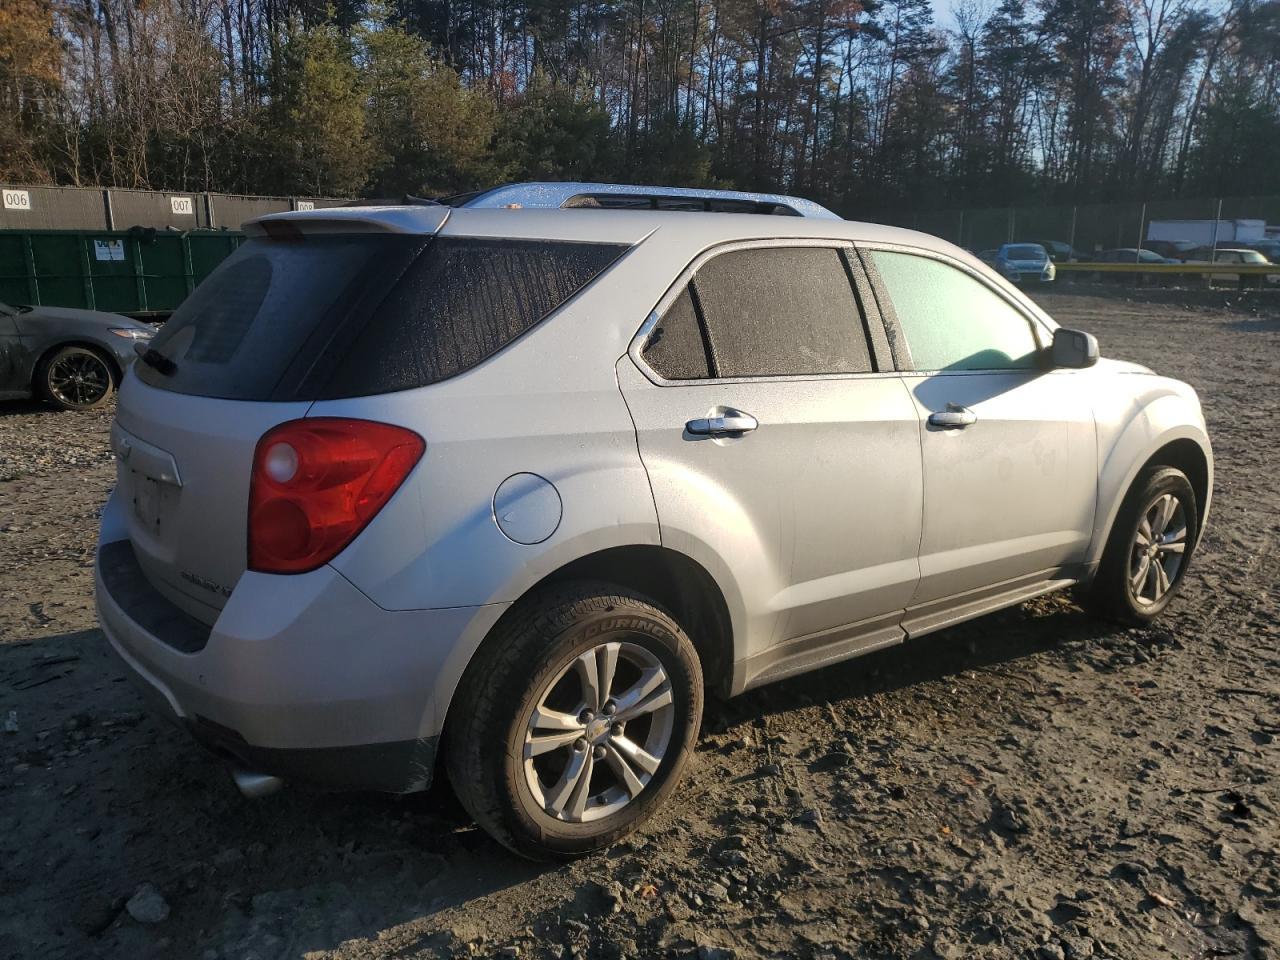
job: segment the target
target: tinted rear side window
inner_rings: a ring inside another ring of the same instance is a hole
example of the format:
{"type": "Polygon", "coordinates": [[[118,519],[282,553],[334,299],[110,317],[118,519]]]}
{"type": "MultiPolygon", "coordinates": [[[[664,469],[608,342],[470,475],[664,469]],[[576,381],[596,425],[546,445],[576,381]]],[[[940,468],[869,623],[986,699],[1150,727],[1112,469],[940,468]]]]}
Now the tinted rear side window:
{"type": "Polygon", "coordinates": [[[687,287],[668,309],[650,335],[642,352],[645,361],[663,378],[674,381],[683,380],[706,379],[711,375],[699,321],[692,299],[690,291],[687,287]]]}
{"type": "Polygon", "coordinates": [[[426,385],[454,376],[483,361],[557,309],[624,252],[626,246],[542,241],[364,235],[247,242],[200,285],[166,325],[151,347],[174,363],[167,374],[143,362],[135,365],[140,377],[153,386],[182,393],[241,400],[317,400],[382,393],[426,385]]]}
{"type": "Polygon", "coordinates": [[[781,247],[737,250],[715,257],[699,269],[693,283],[707,326],[717,373],[720,377],[766,376],[869,372],[873,370],[858,304],[838,250],[815,247],[781,247]]]}
{"type": "Polygon", "coordinates": [[[472,368],[539,323],[618,258],[626,246],[589,243],[439,237],[418,256],[360,334],[325,390],[326,396],[337,397],[386,392],[437,382],[472,368]]]}

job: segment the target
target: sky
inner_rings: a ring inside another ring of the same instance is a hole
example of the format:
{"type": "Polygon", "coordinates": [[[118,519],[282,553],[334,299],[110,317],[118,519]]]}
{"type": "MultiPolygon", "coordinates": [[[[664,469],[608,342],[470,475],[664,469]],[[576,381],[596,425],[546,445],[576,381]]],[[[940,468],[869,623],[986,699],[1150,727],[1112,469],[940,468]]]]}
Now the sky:
{"type": "Polygon", "coordinates": [[[952,0],[933,0],[932,4],[934,13],[935,27],[944,30],[954,30],[957,24],[954,17],[952,0]]]}

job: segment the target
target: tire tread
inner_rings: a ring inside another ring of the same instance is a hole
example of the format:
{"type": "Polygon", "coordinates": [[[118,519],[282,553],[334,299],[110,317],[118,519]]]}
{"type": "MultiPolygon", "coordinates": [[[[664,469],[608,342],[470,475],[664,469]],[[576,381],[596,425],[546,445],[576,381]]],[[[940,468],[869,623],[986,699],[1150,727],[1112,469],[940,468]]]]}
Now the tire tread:
{"type": "Polygon", "coordinates": [[[1129,600],[1125,582],[1129,552],[1129,529],[1139,505],[1158,486],[1173,480],[1184,486],[1184,510],[1189,505],[1192,514],[1187,537],[1188,546],[1174,591],[1180,585],[1191,560],[1192,548],[1198,536],[1200,520],[1193,490],[1186,475],[1175,467],[1158,464],[1142,469],[1131,485],[1117,513],[1096,576],[1082,596],[1083,605],[1092,613],[1102,618],[1133,626],[1143,626],[1153,621],[1167,606],[1167,602],[1153,614],[1145,614],[1138,611],[1129,600]]]}

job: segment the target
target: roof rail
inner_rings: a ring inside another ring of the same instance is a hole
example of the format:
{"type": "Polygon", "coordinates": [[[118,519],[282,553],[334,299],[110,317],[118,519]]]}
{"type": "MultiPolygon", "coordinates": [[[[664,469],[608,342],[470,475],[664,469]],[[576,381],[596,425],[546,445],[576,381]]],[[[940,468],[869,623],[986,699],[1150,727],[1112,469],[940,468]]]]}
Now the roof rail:
{"type": "Polygon", "coordinates": [[[443,198],[440,202],[450,206],[473,208],[556,208],[577,207],[773,214],[814,218],[840,219],[836,214],[816,203],[805,199],[777,194],[659,186],[573,182],[531,182],[500,186],[486,191],[443,198]]]}

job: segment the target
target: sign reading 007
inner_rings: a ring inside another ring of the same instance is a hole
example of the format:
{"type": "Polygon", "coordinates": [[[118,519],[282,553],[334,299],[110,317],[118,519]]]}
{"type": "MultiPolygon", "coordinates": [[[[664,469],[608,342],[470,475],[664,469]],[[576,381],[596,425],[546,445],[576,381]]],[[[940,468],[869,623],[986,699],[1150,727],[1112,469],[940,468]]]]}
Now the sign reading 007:
{"type": "Polygon", "coordinates": [[[171,206],[171,210],[174,215],[190,215],[194,213],[192,197],[170,196],[171,206]]]}

